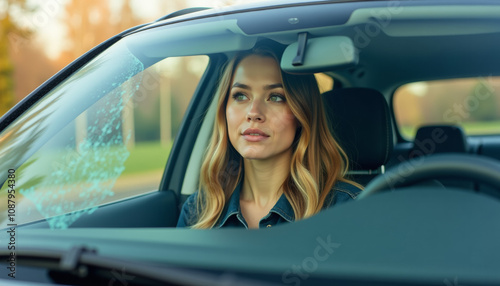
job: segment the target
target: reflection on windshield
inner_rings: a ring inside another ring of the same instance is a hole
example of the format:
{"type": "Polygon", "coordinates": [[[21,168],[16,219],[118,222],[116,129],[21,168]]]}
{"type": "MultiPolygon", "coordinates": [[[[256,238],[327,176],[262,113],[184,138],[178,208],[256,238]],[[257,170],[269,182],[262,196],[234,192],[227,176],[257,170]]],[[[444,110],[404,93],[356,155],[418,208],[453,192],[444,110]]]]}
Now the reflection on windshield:
{"type": "MultiPolygon", "coordinates": [[[[42,100],[0,135],[0,150],[9,150],[13,152],[0,154],[5,168],[10,169],[25,161],[17,170],[19,180],[17,190],[24,198],[19,203],[19,208],[34,209],[47,220],[51,228],[66,228],[82,215],[91,212],[108,197],[113,196],[112,187],[125,168],[124,163],[130,154],[126,147],[131,134],[123,125],[123,112],[132,97],[139,88],[142,78],[143,64],[123,47],[118,46],[95,60],[72,76],[42,100]],[[42,146],[36,153],[30,154],[30,150],[37,150],[35,145],[42,146]]],[[[18,213],[30,213],[19,209],[18,213]]]]}

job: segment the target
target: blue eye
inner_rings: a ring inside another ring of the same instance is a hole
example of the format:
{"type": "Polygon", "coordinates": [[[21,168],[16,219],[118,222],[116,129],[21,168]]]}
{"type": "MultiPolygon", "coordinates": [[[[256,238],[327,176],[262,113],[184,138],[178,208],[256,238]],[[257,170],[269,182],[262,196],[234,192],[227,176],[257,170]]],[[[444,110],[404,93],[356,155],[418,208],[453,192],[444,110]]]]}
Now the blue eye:
{"type": "Polygon", "coordinates": [[[242,101],[248,98],[247,97],[245,94],[241,93],[238,92],[238,93],[233,94],[232,96],[235,101],[242,101]]]}
{"type": "Polygon", "coordinates": [[[285,102],[286,100],[286,99],[283,95],[279,94],[271,94],[270,98],[269,99],[270,101],[275,102],[285,102]]]}

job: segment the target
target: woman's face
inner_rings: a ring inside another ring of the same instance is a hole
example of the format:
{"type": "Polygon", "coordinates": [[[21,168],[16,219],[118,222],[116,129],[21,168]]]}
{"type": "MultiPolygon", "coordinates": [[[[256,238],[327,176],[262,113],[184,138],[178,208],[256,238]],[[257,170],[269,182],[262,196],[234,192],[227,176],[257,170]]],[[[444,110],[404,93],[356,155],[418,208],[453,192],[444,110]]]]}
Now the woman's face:
{"type": "Polygon", "coordinates": [[[230,142],[244,159],[275,159],[280,156],[288,156],[294,139],[297,127],[297,122],[287,102],[283,87],[279,65],[273,58],[251,55],[243,59],[236,68],[230,88],[229,97],[227,101],[226,114],[228,131],[230,142]]]}

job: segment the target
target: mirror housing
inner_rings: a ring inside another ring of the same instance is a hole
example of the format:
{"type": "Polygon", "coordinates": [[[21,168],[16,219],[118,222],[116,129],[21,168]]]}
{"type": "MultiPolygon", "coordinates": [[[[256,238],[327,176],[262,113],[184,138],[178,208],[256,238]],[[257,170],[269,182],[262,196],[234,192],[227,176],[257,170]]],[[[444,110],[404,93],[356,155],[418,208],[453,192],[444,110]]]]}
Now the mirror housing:
{"type": "Polygon", "coordinates": [[[302,65],[293,65],[294,60],[298,54],[304,52],[299,50],[299,41],[293,43],[286,48],[281,59],[281,67],[283,71],[290,73],[314,73],[341,68],[357,64],[359,59],[358,57],[358,53],[351,39],[345,36],[330,36],[328,37],[308,38],[302,65]]]}

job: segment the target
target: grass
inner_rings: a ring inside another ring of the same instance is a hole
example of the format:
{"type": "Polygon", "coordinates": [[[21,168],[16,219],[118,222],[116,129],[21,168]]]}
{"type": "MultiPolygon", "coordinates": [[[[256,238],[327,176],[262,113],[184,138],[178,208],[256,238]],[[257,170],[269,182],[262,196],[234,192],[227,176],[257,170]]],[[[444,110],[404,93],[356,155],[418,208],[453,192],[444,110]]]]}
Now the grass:
{"type": "MultiPolygon", "coordinates": [[[[82,203],[82,198],[77,197],[85,192],[85,186],[89,184],[88,180],[91,176],[108,173],[108,177],[99,178],[105,186],[105,181],[117,179],[113,191],[119,198],[122,193],[126,194],[135,189],[138,193],[158,185],[172,147],[172,141],[168,144],[161,144],[161,142],[147,142],[145,143],[138,143],[130,149],[127,159],[123,162],[123,157],[126,153],[124,147],[96,148],[80,155],[75,150],[61,150],[39,154],[16,171],[16,203],[23,201],[25,197],[18,191],[35,187],[36,192],[40,192],[49,197],[57,193],[55,186],[67,186],[68,193],[63,195],[65,199],[82,203]],[[120,173],[113,168],[122,166],[122,162],[124,170],[120,173]],[[104,156],[105,162],[95,161],[104,156]],[[55,170],[62,170],[59,174],[54,175],[55,170]]],[[[7,183],[0,190],[0,216],[0,222],[7,214],[7,183]]],[[[19,209],[18,223],[22,221],[26,211],[19,209]]],[[[55,201],[48,203],[47,208],[59,203],[55,201]]],[[[115,196],[107,198],[104,202],[116,200],[115,196]]]]}
{"type": "MultiPolygon", "coordinates": [[[[465,122],[460,125],[464,130],[467,135],[493,135],[495,134],[500,135],[500,121],[488,121],[486,122],[465,122]]],[[[404,138],[409,140],[413,140],[417,131],[418,126],[398,126],[399,131],[404,138]]]]}
{"type": "Polygon", "coordinates": [[[135,147],[131,150],[128,158],[125,162],[125,169],[122,174],[129,174],[152,171],[153,170],[164,169],[169,155],[172,147],[172,142],[165,146],[159,142],[148,142],[146,143],[137,143],[135,147]]]}
{"type": "MultiPolygon", "coordinates": [[[[16,187],[20,190],[26,190],[36,186],[37,188],[50,186],[63,185],[67,185],[84,182],[98,178],[99,181],[114,179],[139,174],[156,173],[160,172],[164,169],[172,147],[172,141],[168,144],[163,144],[160,142],[149,142],[145,143],[138,143],[128,151],[122,146],[115,146],[103,148],[98,147],[79,153],[74,150],[65,149],[48,152],[42,152],[32,157],[33,158],[16,170],[16,187]]],[[[7,187],[4,185],[2,191],[7,187]]]]}

